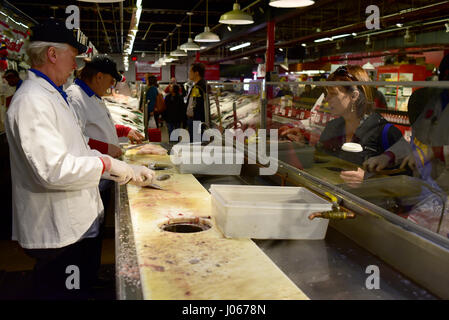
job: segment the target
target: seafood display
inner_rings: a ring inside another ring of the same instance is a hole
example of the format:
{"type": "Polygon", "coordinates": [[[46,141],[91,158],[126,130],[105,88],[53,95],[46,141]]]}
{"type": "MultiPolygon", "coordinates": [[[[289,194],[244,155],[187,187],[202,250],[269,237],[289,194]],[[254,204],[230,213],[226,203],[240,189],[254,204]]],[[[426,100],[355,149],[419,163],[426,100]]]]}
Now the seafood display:
{"type": "Polygon", "coordinates": [[[219,106],[221,118],[221,124],[223,128],[230,128],[234,126],[233,104],[235,101],[236,107],[237,121],[241,123],[243,129],[248,128],[257,128],[260,123],[260,99],[259,95],[247,95],[243,96],[239,94],[225,91],[218,95],[214,93],[210,95],[210,104],[211,120],[218,125],[220,121],[216,103],[217,98],[219,106]]]}
{"type": "Polygon", "coordinates": [[[127,96],[116,94],[108,96],[107,95],[104,99],[105,104],[109,110],[111,114],[114,124],[124,125],[128,127],[141,133],[144,133],[143,112],[138,109],[139,106],[138,99],[127,96]]]}

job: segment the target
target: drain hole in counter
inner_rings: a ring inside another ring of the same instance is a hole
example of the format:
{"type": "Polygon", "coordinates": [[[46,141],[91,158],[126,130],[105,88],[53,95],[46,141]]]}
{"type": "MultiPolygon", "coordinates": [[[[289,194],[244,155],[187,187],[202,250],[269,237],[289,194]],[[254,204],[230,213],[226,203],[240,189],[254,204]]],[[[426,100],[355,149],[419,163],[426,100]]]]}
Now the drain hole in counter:
{"type": "Polygon", "coordinates": [[[158,164],[150,163],[148,166],[149,169],[156,170],[165,170],[173,168],[173,166],[166,164],[158,164]]]}
{"type": "Polygon", "coordinates": [[[172,219],[168,222],[159,227],[164,231],[178,233],[193,233],[205,231],[211,228],[211,225],[201,219],[195,218],[187,219],[189,218],[182,218],[178,219],[172,219]]]}

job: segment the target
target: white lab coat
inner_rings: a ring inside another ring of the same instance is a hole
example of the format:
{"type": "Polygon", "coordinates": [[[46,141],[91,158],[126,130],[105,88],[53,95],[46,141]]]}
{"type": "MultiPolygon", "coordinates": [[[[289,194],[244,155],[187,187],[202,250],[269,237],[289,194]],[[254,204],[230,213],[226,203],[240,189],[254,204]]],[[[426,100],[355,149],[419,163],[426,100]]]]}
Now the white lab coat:
{"type": "Polygon", "coordinates": [[[10,150],[13,206],[13,230],[12,239],[18,241],[23,248],[60,248],[79,241],[95,220],[103,216],[103,208],[98,188],[103,166],[98,153],[90,149],[87,144],[73,110],[65,101],[58,91],[45,80],[30,72],[28,76],[14,96],[7,114],[6,131],[10,150]]]}
{"type": "Polygon", "coordinates": [[[90,98],[81,87],[74,83],[66,91],[69,97],[70,102],[74,109],[79,119],[84,134],[90,138],[110,144],[119,145],[119,139],[117,135],[117,132],[110,113],[103,100],[93,95],[90,98]]]}

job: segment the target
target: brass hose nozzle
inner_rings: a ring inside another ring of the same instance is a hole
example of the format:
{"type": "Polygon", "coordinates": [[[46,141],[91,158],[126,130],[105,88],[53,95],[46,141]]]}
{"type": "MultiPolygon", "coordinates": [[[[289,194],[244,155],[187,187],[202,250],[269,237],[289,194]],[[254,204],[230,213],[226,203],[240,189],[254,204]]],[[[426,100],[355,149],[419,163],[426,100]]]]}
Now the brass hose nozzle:
{"type": "Polygon", "coordinates": [[[312,220],[315,218],[319,218],[337,220],[353,219],[355,218],[355,214],[350,212],[340,211],[328,211],[324,212],[317,212],[313,213],[308,216],[309,219],[312,220]]]}

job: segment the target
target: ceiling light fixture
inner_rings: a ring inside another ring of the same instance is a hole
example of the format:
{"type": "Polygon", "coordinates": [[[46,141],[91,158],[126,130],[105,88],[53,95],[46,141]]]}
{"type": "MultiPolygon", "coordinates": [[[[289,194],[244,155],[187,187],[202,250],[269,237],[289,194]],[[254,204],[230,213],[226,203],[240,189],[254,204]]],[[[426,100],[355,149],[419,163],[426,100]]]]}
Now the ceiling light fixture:
{"type": "Polygon", "coordinates": [[[180,49],[180,29],[181,25],[179,25],[178,30],[178,44],[177,49],[171,52],[170,53],[171,56],[180,57],[184,57],[189,55],[184,51],[180,49]]]}
{"type": "Polygon", "coordinates": [[[232,31],[232,29],[230,25],[228,25],[227,28],[231,33],[232,31]]]}
{"type": "Polygon", "coordinates": [[[240,9],[240,5],[236,2],[233,6],[233,10],[225,13],[220,17],[219,23],[224,24],[237,25],[241,25],[251,24],[255,23],[251,15],[246,13],[241,10],[240,9]]]}
{"type": "Polygon", "coordinates": [[[284,8],[289,8],[304,7],[312,5],[315,3],[313,0],[270,0],[270,1],[269,5],[273,7],[284,8]]]}
{"type": "Polygon", "coordinates": [[[252,44],[249,42],[248,42],[241,44],[230,48],[230,49],[228,50],[233,51],[246,47],[250,46],[252,44]]]}
{"type": "Polygon", "coordinates": [[[176,56],[174,56],[171,54],[172,50],[172,39],[173,33],[170,33],[170,50],[168,58],[172,61],[169,62],[171,62],[179,60],[176,56]]]}
{"type": "Polygon", "coordinates": [[[124,2],[124,0],[77,0],[81,2],[100,3],[109,3],[124,2]]]}
{"type": "Polygon", "coordinates": [[[189,17],[189,36],[188,41],[180,46],[180,49],[186,51],[196,51],[200,50],[200,47],[195,43],[193,41],[191,37],[191,16],[194,14],[191,12],[187,12],[187,14],[189,17]]]}
{"type": "Polygon", "coordinates": [[[206,25],[204,29],[204,32],[199,34],[195,37],[195,41],[198,42],[219,42],[220,40],[219,36],[216,34],[210,31],[210,29],[208,25],[208,0],[206,0],[206,25]]]}

